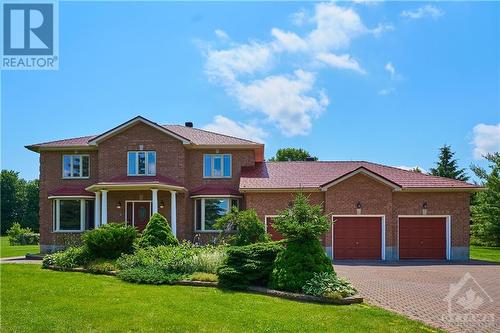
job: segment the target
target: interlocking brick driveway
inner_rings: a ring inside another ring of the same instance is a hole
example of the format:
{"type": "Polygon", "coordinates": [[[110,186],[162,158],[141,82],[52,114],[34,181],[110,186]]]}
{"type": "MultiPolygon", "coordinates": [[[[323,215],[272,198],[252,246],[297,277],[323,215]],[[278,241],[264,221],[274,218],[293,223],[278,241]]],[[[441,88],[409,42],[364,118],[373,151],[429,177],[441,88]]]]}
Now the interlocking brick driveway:
{"type": "Polygon", "coordinates": [[[413,319],[419,320],[432,326],[441,328],[451,332],[500,332],[500,265],[477,261],[462,263],[436,262],[392,262],[394,263],[338,261],[333,264],[338,275],[349,278],[367,302],[402,314],[413,319]],[[457,284],[457,292],[449,303],[444,298],[450,293],[450,284],[457,284]],[[494,322],[482,320],[484,315],[494,316],[494,322]],[[455,320],[446,320],[449,316],[449,304],[455,320]],[[456,318],[464,318],[464,314],[468,315],[467,322],[461,322],[456,318]],[[458,284],[462,280],[464,285],[458,284]],[[465,273],[470,273],[471,278],[465,273]]]}

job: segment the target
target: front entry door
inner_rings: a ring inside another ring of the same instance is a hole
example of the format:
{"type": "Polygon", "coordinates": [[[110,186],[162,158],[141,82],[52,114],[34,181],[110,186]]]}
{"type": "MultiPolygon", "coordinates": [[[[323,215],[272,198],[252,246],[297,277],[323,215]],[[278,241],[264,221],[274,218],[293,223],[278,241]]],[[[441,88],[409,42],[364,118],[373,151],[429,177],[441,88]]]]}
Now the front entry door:
{"type": "Polygon", "coordinates": [[[150,218],[150,209],[151,203],[149,202],[134,202],[134,222],[133,220],[134,225],[139,231],[143,231],[147,224],[150,218]]]}

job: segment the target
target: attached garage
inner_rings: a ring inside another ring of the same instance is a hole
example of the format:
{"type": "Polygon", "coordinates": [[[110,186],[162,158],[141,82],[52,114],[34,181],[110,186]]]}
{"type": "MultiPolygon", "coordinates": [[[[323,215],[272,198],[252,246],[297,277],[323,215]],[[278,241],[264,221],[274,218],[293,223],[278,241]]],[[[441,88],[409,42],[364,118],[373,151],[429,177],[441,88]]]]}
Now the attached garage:
{"type": "Polygon", "coordinates": [[[384,245],[383,236],[385,233],[385,222],[383,216],[338,216],[333,218],[334,222],[332,240],[333,255],[334,259],[385,259],[383,252],[384,245]]]}
{"type": "Polygon", "coordinates": [[[449,258],[447,249],[449,248],[449,223],[447,217],[430,217],[421,216],[417,217],[399,217],[399,259],[445,259],[449,258]]]}
{"type": "Polygon", "coordinates": [[[277,241],[285,238],[278,232],[273,228],[274,218],[274,216],[267,216],[266,214],[265,221],[266,227],[266,231],[270,236],[273,241],[277,241]]]}

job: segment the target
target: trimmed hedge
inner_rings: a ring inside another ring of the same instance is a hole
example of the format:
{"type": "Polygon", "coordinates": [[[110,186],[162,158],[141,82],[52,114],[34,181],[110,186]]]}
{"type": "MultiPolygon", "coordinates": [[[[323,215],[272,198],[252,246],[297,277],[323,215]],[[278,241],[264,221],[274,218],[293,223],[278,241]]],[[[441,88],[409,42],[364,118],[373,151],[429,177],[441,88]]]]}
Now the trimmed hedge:
{"type": "Polygon", "coordinates": [[[268,282],[274,261],[279,253],[283,251],[283,242],[268,242],[264,243],[258,243],[245,246],[237,246],[229,247],[227,251],[227,257],[224,263],[218,270],[219,281],[219,285],[226,288],[235,289],[245,289],[250,285],[258,285],[265,286],[268,282]]]}
{"type": "Polygon", "coordinates": [[[136,229],[131,226],[127,226],[117,223],[110,223],[85,233],[82,237],[85,244],[94,257],[99,258],[116,259],[123,253],[132,253],[134,241],[138,235],[136,229]]]}
{"type": "Polygon", "coordinates": [[[307,239],[300,241],[289,241],[286,248],[283,252],[279,253],[275,261],[271,276],[270,287],[279,290],[295,292],[300,292],[307,281],[311,280],[315,273],[325,272],[330,273],[334,272],[332,264],[325,252],[318,239],[307,239]]]}

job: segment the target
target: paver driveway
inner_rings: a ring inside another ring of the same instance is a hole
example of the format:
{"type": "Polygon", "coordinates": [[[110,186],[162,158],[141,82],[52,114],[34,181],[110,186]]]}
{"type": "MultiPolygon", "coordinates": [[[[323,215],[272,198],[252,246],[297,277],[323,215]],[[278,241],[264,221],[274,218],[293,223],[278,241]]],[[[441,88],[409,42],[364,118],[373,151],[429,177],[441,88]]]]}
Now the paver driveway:
{"type": "Polygon", "coordinates": [[[374,304],[437,327],[453,332],[500,332],[500,265],[478,261],[459,263],[422,261],[396,262],[391,263],[369,262],[335,261],[334,266],[338,275],[348,277],[368,303],[374,304]],[[444,300],[452,290],[452,298],[450,302],[444,300]],[[449,284],[456,284],[453,288],[449,284]]]}

